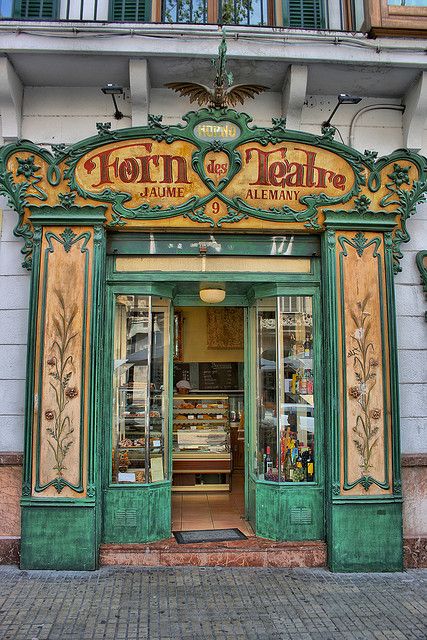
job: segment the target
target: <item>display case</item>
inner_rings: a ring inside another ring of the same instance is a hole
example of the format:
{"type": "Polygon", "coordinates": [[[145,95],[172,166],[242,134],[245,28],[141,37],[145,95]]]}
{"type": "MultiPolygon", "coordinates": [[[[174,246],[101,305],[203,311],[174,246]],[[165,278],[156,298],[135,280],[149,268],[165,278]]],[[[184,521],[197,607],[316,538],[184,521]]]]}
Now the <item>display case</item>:
{"type": "Polygon", "coordinates": [[[168,325],[168,301],[147,296],[117,295],[116,300],[114,373],[113,377],[114,403],[112,438],[112,483],[151,483],[165,480],[167,476],[167,374],[168,345],[165,338],[168,325]]]}
{"type": "Polygon", "coordinates": [[[116,418],[115,441],[113,445],[113,478],[118,482],[145,482],[164,479],[163,466],[163,426],[162,393],[151,390],[149,406],[145,388],[140,388],[130,381],[127,386],[119,387],[116,418]],[[146,466],[146,448],[149,452],[150,461],[146,466]],[[149,477],[144,473],[147,465],[150,469],[149,477]],[[148,429],[148,438],[145,437],[148,429]]]}
{"type": "Polygon", "coordinates": [[[230,486],[231,461],[230,444],[229,396],[194,395],[178,395],[173,398],[173,490],[177,491],[212,490],[229,490],[230,486]]]}
{"type": "Polygon", "coordinates": [[[314,430],[315,425],[314,400],[313,313],[311,296],[280,296],[276,298],[259,300],[257,307],[257,336],[258,358],[257,394],[258,432],[258,449],[254,466],[259,479],[278,482],[314,482],[314,430]]]}

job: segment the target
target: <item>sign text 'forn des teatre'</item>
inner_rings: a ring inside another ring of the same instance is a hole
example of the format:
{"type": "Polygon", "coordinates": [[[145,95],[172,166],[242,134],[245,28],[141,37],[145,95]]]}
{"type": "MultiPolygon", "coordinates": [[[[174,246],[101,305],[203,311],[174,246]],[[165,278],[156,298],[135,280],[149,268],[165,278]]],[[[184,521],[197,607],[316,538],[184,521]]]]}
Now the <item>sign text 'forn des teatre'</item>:
{"type": "Polygon", "coordinates": [[[340,198],[352,189],[354,182],[354,174],[350,165],[342,158],[330,151],[301,143],[287,142],[263,145],[253,142],[240,145],[234,153],[241,160],[233,166],[238,168],[233,177],[231,157],[224,151],[209,151],[202,166],[205,175],[203,180],[193,169],[192,160],[197,148],[188,141],[158,142],[148,138],[125,143],[113,143],[89,152],[77,163],[75,175],[78,185],[90,193],[99,194],[107,190],[130,194],[129,208],[146,203],[151,207],[156,206],[163,208],[184,204],[191,196],[206,197],[211,190],[209,184],[222,182],[222,193],[229,199],[238,198],[255,208],[269,209],[286,204],[296,209],[303,208],[299,201],[303,196],[322,193],[331,198],[340,198]]]}

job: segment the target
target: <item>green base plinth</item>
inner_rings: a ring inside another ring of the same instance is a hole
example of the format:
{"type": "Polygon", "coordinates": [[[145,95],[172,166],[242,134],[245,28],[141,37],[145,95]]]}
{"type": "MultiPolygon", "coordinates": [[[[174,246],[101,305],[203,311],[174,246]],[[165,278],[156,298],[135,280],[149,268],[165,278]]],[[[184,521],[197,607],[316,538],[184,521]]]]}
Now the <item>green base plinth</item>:
{"type": "Polygon", "coordinates": [[[93,570],[97,568],[97,552],[95,506],[60,506],[56,507],[35,505],[22,507],[22,523],[21,556],[20,565],[21,569],[85,570],[93,570]]]}
{"type": "Polygon", "coordinates": [[[292,485],[276,485],[271,483],[257,481],[256,486],[256,535],[265,538],[277,541],[293,541],[322,540],[324,536],[323,490],[316,486],[304,485],[303,483],[292,485]]]}
{"type": "Polygon", "coordinates": [[[402,571],[403,567],[402,530],[402,514],[401,503],[379,502],[364,504],[359,501],[352,504],[332,504],[330,523],[330,531],[328,543],[329,564],[330,570],[338,572],[379,572],[402,571]]]}
{"type": "Polygon", "coordinates": [[[139,486],[113,487],[106,490],[104,494],[103,527],[103,541],[113,543],[144,543],[169,538],[171,534],[171,487],[169,483],[147,485],[143,487],[139,486]]]}

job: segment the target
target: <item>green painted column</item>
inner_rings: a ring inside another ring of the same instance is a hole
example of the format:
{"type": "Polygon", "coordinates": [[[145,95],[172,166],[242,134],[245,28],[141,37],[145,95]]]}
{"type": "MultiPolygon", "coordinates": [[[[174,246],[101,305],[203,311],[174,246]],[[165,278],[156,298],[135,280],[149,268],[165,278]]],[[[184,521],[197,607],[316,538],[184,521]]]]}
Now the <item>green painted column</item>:
{"type": "Polygon", "coordinates": [[[324,318],[327,325],[326,353],[328,362],[326,385],[327,464],[327,521],[329,565],[333,571],[396,571],[402,569],[402,502],[400,476],[398,391],[392,244],[391,232],[396,222],[385,215],[371,220],[346,222],[345,218],[326,221],[327,229],[323,239],[323,272],[324,318]]]}
{"type": "Polygon", "coordinates": [[[99,539],[99,499],[96,452],[97,446],[96,424],[100,408],[97,377],[103,299],[105,255],[104,207],[31,207],[31,221],[34,227],[34,244],[32,270],[28,343],[24,469],[22,501],[21,569],[96,569],[99,539]]]}

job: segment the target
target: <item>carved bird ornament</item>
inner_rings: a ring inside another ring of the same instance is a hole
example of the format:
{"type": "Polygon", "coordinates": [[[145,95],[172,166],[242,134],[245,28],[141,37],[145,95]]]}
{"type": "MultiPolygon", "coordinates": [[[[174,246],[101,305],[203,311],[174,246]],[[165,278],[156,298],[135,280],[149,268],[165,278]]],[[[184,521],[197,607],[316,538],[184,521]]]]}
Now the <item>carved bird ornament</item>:
{"type": "Polygon", "coordinates": [[[191,102],[197,102],[199,106],[207,105],[214,108],[223,108],[236,106],[239,101],[242,105],[245,99],[254,97],[269,88],[258,84],[240,84],[232,85],[233,79],[232,74],[225,69],[227,47],[224,36],[219,47],[217,59],[211,60],[216,69],[216,75],[213,88],[212,89],[205,85],[189,82],[172,82],[165,85],[183,96],[189,97],[191,102]]]}
{"type": "Polygon", "coordinates": [[[208,105],[209,107],[220,108],[232,107],[236,106],[238,102],[243,104],[245,99],[254,97],[267,89],[265,86],[254,84],[237,84],[227,88],[223,85],[217,86],[216,84],[213,89],[201,84],[189,82],[174,82],[165,84],[165,86],[174,90],[182,96],[188,96],[191,102],[197,102],[199,106],[208,105]]]}

